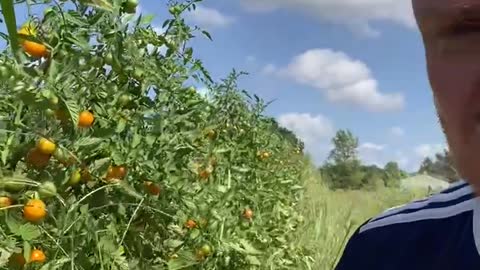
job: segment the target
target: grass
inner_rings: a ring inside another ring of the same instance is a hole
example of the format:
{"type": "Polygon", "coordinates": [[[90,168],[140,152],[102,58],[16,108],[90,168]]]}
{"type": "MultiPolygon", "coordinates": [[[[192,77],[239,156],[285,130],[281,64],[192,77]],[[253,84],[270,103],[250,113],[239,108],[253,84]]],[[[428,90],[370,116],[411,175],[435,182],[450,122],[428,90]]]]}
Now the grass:
{"type": "Polygon", "coordinates": [[[305,219],[304,227],[299,230],[298,245],[315,251],[313,255],[311,265],[305,268],[307,269],[330,270],[334,269],[348,239],[357,228],[369,218],[377,215],[389,208],[404,204],[418,198],[425,197],[426,193],[421,190],[413,192],[402,191],[398,189],[389,189],[385,188],[374,191],[364,191],[360,190],[350,191],[334,191],[330,190],[322,183],[320,175],[313,168],[305,171],[305,184],[306,192],[301,204],[301,208],[305,219]]]}

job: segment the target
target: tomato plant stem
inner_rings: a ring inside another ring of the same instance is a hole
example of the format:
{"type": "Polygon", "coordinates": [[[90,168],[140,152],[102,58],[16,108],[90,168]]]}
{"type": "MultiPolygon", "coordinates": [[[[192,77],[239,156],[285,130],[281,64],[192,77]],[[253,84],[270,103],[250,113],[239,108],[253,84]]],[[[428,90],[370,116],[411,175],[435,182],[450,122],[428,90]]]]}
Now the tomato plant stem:
{"type": "Polygon", "coordinates": [[[9,178],[12,180],[8,180],[3,183],[8,184],[18,184],[18,183],[31,186],[34,187],[38,187],[40,184],[38,182],[32,181],[21,179],[17,179],[9,178]]]}
{"type": "Polygon", "coordinates": [[[0,208],[0,212],[2,210],[6,210],[12,208],[21,208],[25,205],[19,204],[15,205],[12,205],[0,208]]]}
{"type": "Polygon", "coordinates": [[[131,224],[136,214],[142,205],[144,201],[145,197],[144,196],[134,211],[126,227],[121,239],[120,244],[121,245],[122,245],[131,224]]]}
{"type": "Polygon", "coordinates": [[[114,184],[106,185],[98,188],[94,190],[87,194],[78,201],[73,204],[68,211],[68,212],[72,212],[79,204],[90,196],[99,191],[105,189],[109,187],[117,186],[120,184],[116,183],[114,184]]]}
{"type": "Polygon", "coordinates": [[[16,27],[16,20],[13,0],[0,0],[0,4],[9,36],[9,39],[13,55],[18,58],[17,54],[19,46],[18,41],[16,27]]]}
{"type": "Polygon", "coordinates": [[[47,230],[46,230],[41,226],[38,227],[48,236],[46,237],[49,237],[55,244],[65,255],[65,256],[69,257],[69,255],[61,246],[53,237],[53,236],[50,235],[47,230]]]}

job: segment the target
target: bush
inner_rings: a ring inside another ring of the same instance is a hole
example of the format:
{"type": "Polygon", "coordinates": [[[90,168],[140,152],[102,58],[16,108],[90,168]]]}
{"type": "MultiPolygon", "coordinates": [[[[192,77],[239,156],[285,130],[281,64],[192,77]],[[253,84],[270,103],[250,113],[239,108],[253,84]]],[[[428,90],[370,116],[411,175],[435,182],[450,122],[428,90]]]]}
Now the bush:
{"type": "Polygon", "coordinates": [[[137,269],[288,269],[302,266],[306,251],[293,245],[294,233],[303,219],[296,208],[301,192],[301,171],[303,164],[297,140],[279,128],[273,120],[262,115],[264,104],[262,100],[238,89],[236,81],[240,74],[234,71],[227,79],[217,83],[213,82],[199,60],[195,59],[188,41],[198,30],[185,24],[180,14],[195,7],[195,1],[176,4],[169,8],[172,18],[165,21],[166,32],[158,35],[150,25],[151,17],[135,17],[135,1],[116,0],[110,5],[108,1],[94,1],[96,6],[85,5],[86,1],[62,2],[46,9],[43,18],[31,18],[32,31],[24,27],[16,41],[12,9],[13,1],[1,1],[11,46],[0,54],[1,70],[1,92],[0,113],[2,129],[0,144],[2,203],[0,213],[7,222],[0,224],[0,265],[26,263],[30,269],[137,269]],[[211,95],[205,100],[191,85],[193,79],[208,86],[211,95]]]}

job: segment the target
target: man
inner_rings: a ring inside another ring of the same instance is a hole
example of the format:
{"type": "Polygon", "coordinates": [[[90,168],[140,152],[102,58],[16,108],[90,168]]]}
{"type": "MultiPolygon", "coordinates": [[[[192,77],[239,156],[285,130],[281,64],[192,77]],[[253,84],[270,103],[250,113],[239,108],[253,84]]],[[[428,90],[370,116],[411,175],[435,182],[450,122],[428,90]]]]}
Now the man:
{"type": "Polygon", "coordinates": [[[359,228],[350,239],[336,268],[338,270],[395,270],[399,269],[418,270],[432,269],[439,270],[461,270],[480,269],[480,173],[480,0],[412,0],[413,7],[418,26],[421,32],[425,49],[429,79],[432,87],[435,104],[442,127],[445,133],[451,154],[457,169],[463,180],[449,188],[424,200],[413,202],[404,206],[391,209],[376,217],[369,220],[359,228]]]}

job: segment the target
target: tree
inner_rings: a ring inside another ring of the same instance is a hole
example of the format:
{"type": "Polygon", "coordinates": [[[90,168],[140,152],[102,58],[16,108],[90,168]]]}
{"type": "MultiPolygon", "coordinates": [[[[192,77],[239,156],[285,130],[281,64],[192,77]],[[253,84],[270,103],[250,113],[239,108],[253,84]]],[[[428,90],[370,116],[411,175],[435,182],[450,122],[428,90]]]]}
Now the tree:
{"type": "Polygon", "coordinates": [[[391,161],[386,164],[384,168],[384,172],[385,176],[384,178],[385,186],[390,187],[397,187],[399,184],[399,180],[407,176],[405,172],[404,172],[399,168],[398,163],[391,161]]]}
{"type": "Polygon", "coordinates": [[[422,162],[422,163],[419,169],[418,173],[428,173],[433,171],[433,164],[434,166],[432,159],[430,157],[426,157],[422,162]]]}
{"type": "Polygon", "coordinates": [[[363,181],[365,177],[365,172],[361,170],[361,166],[359,160],[354,160],[335,164],[331,164],[327,163],[322,169],[322,172],[326,182],[329,184],[330,188],[335,189],[357,189],[363,187],[363,181]]]}
{"type": "Polygon", "coordinates": [[[384,181],[384,170],[375,165],[371,165],[369,166],[363,166],[362,169],[364,172],[364,178],[362,182],[362,187],[368,190],[376,190],[380,188],[385,186],[384,181]]]}
{"type": "Polygon", "coordinates": [[[338,188],[344,189],[351,188],[361,188],[365,174],[361,169],[361,164],[357,154],[358,142],[358,138],[356,138],[350,130],[338,130],[332,141],[334,148],[330,153],[326,164],[323,169],[324,172],[327,176],[330,186],[335,189],[338,188]]]}
{"type": "Polygon", "coordinates": [[[434,162],[430,157],[426,157],[423,161],[418,172],[421,173],[426,173],[431,175],[438,176],[443,178],[449,182],[457,181],[460,177],[456,170],[454,165],[453,160],[449,151],[445,149],[442,153],[436,153],[434,162]]]}
{"type": "Polygon", "coordinates": [[[358,138],[355,137],[350,130],[339,130],[336,134],[332,140],[334,147],[331,151],[329,155],[329,160],[333,160],[335,164],[344,163],[350,161],[358,160],[358,150],[357,152],[358,144],[358,138]]]}

